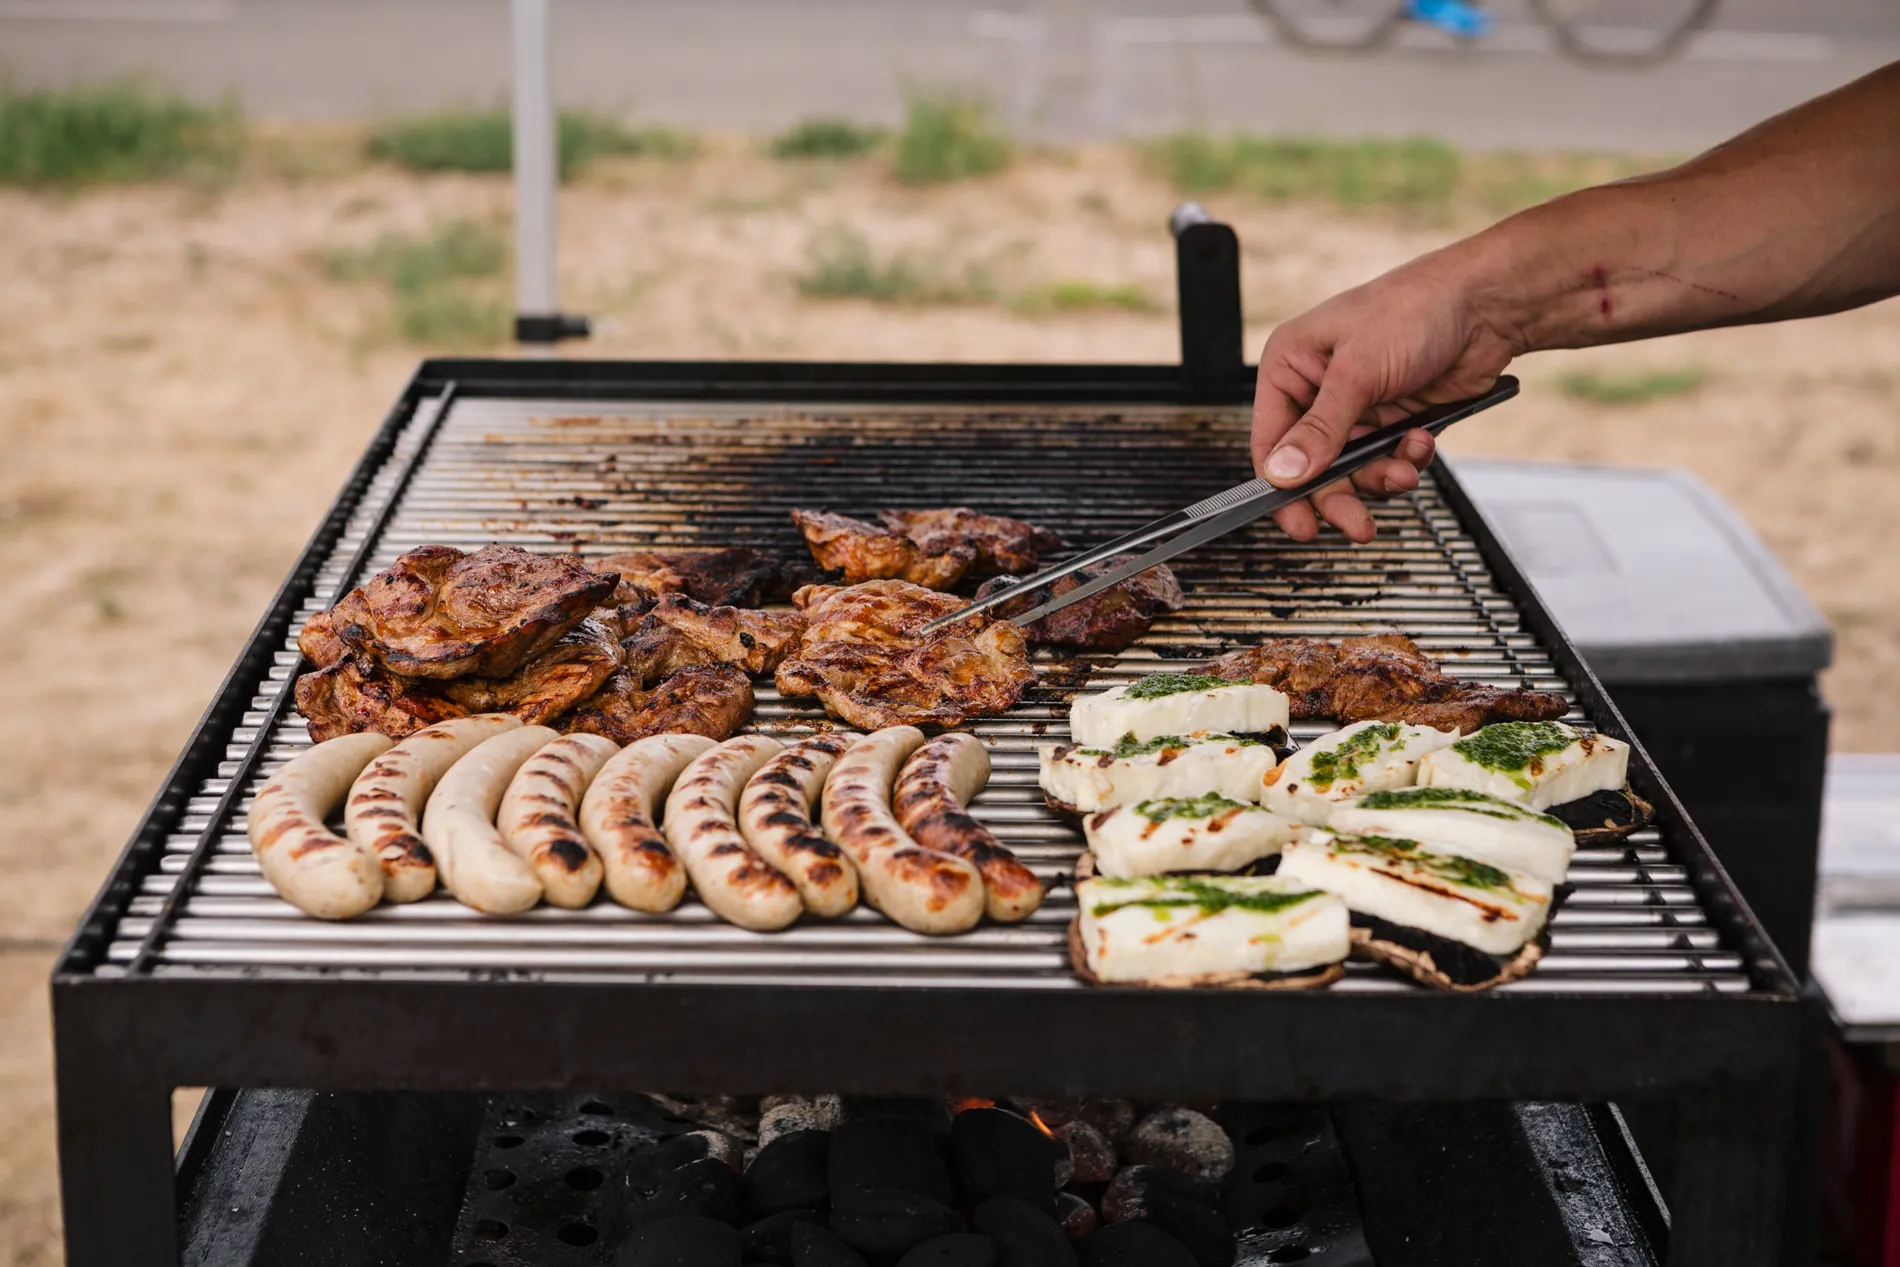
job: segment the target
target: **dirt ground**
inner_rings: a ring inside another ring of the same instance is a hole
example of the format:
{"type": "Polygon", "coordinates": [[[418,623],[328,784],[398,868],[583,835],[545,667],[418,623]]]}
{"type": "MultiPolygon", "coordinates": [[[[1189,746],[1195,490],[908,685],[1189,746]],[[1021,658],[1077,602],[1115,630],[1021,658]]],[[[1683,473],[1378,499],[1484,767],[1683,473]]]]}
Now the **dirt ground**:
{"type": "MultiPolygon", "coordinates": [[[[63,938],[365,440],[422,352],[379,334],[389,302],[375,287],[328,280],[319,255],[454,217],[505,219],[506,182],[370,170],[294,179],[249,178],[219,192],[152,187],[61,195],[0,194],[0,556],[1,736],[11,757],[0,774],[0,1016],[0,1260],[21,1267],[59,1261],[43,978],[63,938]]],[[[1177,356],[1166,214],[1177,198],[1125,151],[1028,158],[1002,176],[922,193],[890,185],[875,165],[796,166],[768,161],[734,140],[694,163],[631,162],[564,190],[559,213],[565,302],[608,319],[596,339],[571,354],[641,357],[1168,361],[1177,356]],[[953,272],[974,264],[998,284],[1000,299],[951,305],[810,300],[797,290],[812,242],[840,226],[953,272]],[[1158,302],[1154,311],[1024,313],[1009,298],[1046,282],[1135,284],[1158,302]]],[[[1891,304],[1820,321],[1531,360],[1521,402],[1459,428],[1453,451],[1691,467],[1739,507],[1836,625],[1840,642],[1828,685],[1841,749],[1887,748],[1900,691],[1900,572],[1889,554],[1900,531],[1900,306],[1891,304]],[[1707,384],[1690,395],[1617,407],[1579,403],[1557,390],[1560,375],[1578,367],[1706,370],[1707,384]]],[[[1214,200],[1245,243],[1246,299],[1254,349],[1275,321],[1444,239],[1453,229],[1315,207],[1214,200]]]]}

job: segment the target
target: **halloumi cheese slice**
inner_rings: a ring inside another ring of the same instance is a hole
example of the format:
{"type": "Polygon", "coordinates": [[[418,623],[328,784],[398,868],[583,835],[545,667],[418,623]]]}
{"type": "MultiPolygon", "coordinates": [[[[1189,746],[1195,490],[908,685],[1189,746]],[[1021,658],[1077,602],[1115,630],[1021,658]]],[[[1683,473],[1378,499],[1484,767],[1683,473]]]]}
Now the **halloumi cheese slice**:
{"type": "Polygon", "coordinates": [[[1429,754],[1456,742],[1458,733],[1396,722],[1365,721],[1349,725],[1305,744],[1265,777],[1261,803],[1275,812],[1298,821],[1319,825],[1327,822],[1334,804],[1374,791],[1410,786],[1415,782],[1421,761],[1429,754]]]}
{"type": "Polygon", "coordinates": [[[1081,940],[1089,969],[1103,982],[1126,982],[1235,973],[1296,972],[1343,961],[1351,949],[1348,908],[1339,898],[1278,876],[1248,877],[1175,876],[1143,879],[1090,879],[1077,885],[1081,940]]]}
{"type": "Polygon", "coordinates": [[[1464,788],[1425,786],[1380,791],[1334,806],[1328,826],[1344,834],[1417,840],[1428,848],[1530,874],[1554,885],[1564,883],[1576,846],[1573,830],[1559,819],[1532,810],[1521,804],[1464,788]]]}
{"type": "Polygon", "coordinates": [[[1217,793],[1190,798],[1165,798],[1120,805],[1085,817],[1083,827],[1099,873],[1110,878],[1146,877],[1175,872],[1230,872],[1278,852],[1297,830],[1297,825],[1281,816],[1217,793]]]}
{"type": "Polygon", "coordinates": [[[1534,876],[1447,853],[1434,852],[1414,841],[1379,837],[1356,837],[1313,829],[1284,848],[1276,877],[1339,894],[1351,911],[1442,937],[1494,956],[1512,956],[1540,932],[1548,918],[1553,892],[1550,884],[1534,876]]]}
{"type": "Polygon", "coordinates": [[[1426,757],[1420,765],[1418,783],[1422,786],[1461,787],[1518,802],[1538,811],[1584,797],[1596,791],[1621,789],[1627,781],[1629,745],[1610,737],[1583,733],[1561,722],[1514,722],[1489,725],[1426,757]]]}
{"type": "Polygon", "coordinates": [[[1110,747],[1047,745],[1039,747],[1040,785],[1051,803],[1083,814],[1118,805],[1168,797],[1190,797],[1215,792],[1250,804],[1259,801],[1262,776],[1278,761],[1274,749],[1263,743],[1226,734],[1200,733],[1178,736],[1161,736],[1145,741],[1124,740],[1110,747]]]}
{"type": "Polygon", "coordinates": [[[1203,674],[1163,673],[1149,675],[1134,683],[1076,699],[1070,709],[1070,731],[1076,743],[1097,747],[1110,747],[1126,736],[1142,741],[1165,735],[1182,735],[1200,731],[1259,734],[1288,725],[1290,705],[1287,695],[1269,685],[1233,681],[1203,674]]]}

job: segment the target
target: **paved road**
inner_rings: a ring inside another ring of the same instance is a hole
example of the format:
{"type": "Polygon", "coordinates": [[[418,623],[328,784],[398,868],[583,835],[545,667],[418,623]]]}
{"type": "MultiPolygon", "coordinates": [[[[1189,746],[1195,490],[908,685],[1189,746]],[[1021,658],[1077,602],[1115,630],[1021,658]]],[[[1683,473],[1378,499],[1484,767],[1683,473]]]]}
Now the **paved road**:
{"type": "MultiPolygon", "coordinates": [[[[1274,45],[1240,0],[630,0],[556,0],[556,70],[564,103],[628,111],[689,126],[771,130],[799,117],[829,113],[890,122],[900,115],[903,83],[976,85],[1003,104],[1023,131],[1061,139],[1195,127],[1364,134],[1432,134],[1476,146],[1588,146],[1660,151],[1700,146],[1900,55],[1900,7],[1891,0],[1728,0],[1721,19],[1684,60],[1654,71],[1608,71],[1575,67],[1557,58],[1518,0],[1498,0],[1501,36],[1479,50],[1460,50],[1424,31],[1376,59],[1316,58],[1274,45]]],[[[328,117],[504,99],[508,81],[506,0],[0,0],[0,71],[27,85],[139,72],[208,96],[232,92],[252,111],[273,116],[328,117]]]]}

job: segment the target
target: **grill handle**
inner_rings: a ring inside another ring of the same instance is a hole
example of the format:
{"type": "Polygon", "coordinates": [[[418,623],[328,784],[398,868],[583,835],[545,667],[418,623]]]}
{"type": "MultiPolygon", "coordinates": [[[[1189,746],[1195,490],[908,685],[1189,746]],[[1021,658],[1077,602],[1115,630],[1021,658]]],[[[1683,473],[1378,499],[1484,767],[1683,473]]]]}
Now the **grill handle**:
{"type": "Polygon", "coordinates": [[[1168,223],[1175,238],[1181,349],[1181,385],[1187,399],[1225,399],[1247,380],[1244,357],[1239,244],[1233,228],[1214,220],[1197,202],[1177,206],[1168,223]]]}

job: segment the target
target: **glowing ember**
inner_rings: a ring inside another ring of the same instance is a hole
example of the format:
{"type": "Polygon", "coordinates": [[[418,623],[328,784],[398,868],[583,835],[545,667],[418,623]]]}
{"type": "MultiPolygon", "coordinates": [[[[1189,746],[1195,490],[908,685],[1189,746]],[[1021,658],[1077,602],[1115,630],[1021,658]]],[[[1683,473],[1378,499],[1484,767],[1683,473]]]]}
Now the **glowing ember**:
{"type": "Polygon", "coordinates": [[[1027,1113],[1028,1120],[1046,1136],[1053,1138],[1053,1132],[1032,1108],[1027,1113]]]}
{"type": "Polygon", "coordinates": [[[960,1113],[973,1109],[994,1107],[995,1103],[993,1100],[975,1097],[970,1097],[956,1100],[953,1112],[960,1113]]]}

